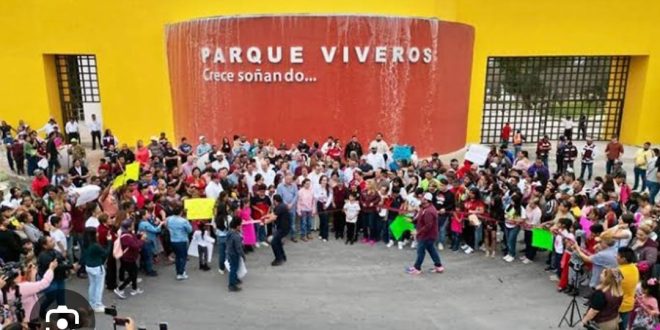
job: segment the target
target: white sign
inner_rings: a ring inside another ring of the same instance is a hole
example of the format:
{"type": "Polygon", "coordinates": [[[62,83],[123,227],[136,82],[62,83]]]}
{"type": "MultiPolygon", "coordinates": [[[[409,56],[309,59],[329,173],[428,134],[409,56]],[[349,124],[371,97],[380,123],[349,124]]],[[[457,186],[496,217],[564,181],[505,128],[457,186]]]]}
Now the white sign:
{"type": "Polygon", "coordinates": [[[82,187],[73,189],[73,193],[77,195],[76,206],[80,206],[95,200],[99,197],[101,189],[98,185],[87,185],[82,187]]]}
{"type": "Polygon", "coordinates": [[[469,146],[464,158],[469,161],[480,166],[484,166],[489,156],[490,151],[490,147],[476,144],[469,145],[469,146]]]}

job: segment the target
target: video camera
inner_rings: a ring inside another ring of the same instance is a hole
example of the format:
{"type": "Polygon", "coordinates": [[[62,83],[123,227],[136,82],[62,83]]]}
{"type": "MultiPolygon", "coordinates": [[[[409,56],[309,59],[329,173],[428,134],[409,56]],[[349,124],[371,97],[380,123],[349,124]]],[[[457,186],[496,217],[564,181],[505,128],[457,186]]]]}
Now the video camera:
{"type": "Polygon", "coordinates": [[[0,277],[5,277],[6,285],[8,288],[14,281],[21,273],[22,268],[23,264],[16,262],[8,262],[0,266],[0,277]]]}

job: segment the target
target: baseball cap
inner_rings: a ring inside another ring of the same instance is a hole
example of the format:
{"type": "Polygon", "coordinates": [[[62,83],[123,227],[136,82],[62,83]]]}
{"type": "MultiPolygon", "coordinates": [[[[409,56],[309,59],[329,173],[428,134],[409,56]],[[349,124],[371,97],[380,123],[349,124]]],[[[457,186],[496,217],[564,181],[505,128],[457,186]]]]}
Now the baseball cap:
{"type": "Polygon", "coordinates": [[[205,139],[205,136],[201,135],[199,136],[199,140],[205,139]]]}
{"type": "Polygon", "coordinates": [[[428,193],[425,193],[423,197],[425,197],[423,198],[429,201],[432,201],[433,200],[433,196],[432,194],[427,192],[428,193]]]}

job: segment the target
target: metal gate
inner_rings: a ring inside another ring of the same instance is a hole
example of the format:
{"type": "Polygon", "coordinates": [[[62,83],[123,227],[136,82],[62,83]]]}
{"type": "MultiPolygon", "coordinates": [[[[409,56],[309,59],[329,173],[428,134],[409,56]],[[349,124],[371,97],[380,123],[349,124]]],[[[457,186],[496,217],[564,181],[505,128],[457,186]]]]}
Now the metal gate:
{"type": "Polygon", "coordinates": [[[100,99],[98,83],[98,77],[96,63],[96,59],[94,55],[56,55],[55,59],[60,99],[62,110],[63,122],[67,122],[71,118],[78,120],[85,120],[83,103],[99,103],[100,99]]]}
{"type": "Polygon", "coordinates": [[[596,140],[609,140],[613,135],[619,135],[630,60],[629,56],[563,56],[559,57],[488,57],[481,138],[482,143],[498,143],[503,125],[508,122],[513,130],[520,129],[527,142],[536,142],[546,134],[552,139],[558,139],[564,132],[563,122],[569,119],[574,122],[573,135],[574,140],[590,137],[596,140]]]}

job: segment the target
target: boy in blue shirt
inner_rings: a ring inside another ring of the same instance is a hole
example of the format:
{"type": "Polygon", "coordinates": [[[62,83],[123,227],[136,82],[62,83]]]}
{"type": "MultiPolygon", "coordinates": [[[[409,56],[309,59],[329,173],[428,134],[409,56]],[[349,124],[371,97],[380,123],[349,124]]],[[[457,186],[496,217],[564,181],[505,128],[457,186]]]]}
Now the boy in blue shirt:
{"type": "Polygon", "coordinates": [[[241,235],[241,226],[242,220],[238,217],[232,219],[229,225],[229,232],[226,239],[226,256],[229,263],[229,275],[228,279],[229,281],[228,288],[230,292],[234,292],[241,291],[241,287],[237,286],[242,283],[237,274],[240,262],[240,258],[245,258],[243,247],[243,239],[241,235]]]}

